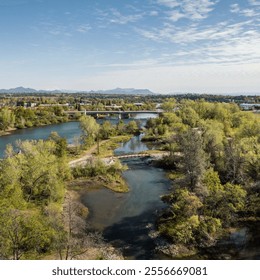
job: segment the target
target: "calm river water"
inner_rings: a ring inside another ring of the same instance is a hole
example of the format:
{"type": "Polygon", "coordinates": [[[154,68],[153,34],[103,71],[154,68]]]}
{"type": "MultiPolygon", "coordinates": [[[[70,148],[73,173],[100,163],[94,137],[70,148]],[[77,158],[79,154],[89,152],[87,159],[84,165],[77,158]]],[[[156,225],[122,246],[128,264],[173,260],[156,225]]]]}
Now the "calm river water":
{"type": "MultiPolygon", "coordinates": [[[[51,132],[56,131],[61,137],[65,137],[70,144],[73,143],[74,139],[80,136],[81,132],[78,122],[68,122],[66,123],[56,124],[33,128],[20,129],[15,131],[8,135],[0,136],[0,158],[4,157],[4,152],[7,144],[14,144],[18,140],[32,140],[47,139],[51,133],[51,132]]],[[[148,118],[153,118],[157,116],[156,114],[138,114],[134,117],[123,121],[128,122],[133,119],[138,120],[144,125],[148,118]]],[[[108,119],[114,124],[118,123],[118,119],[108,119]]],[[[98,120],[99,123],[103,122],[103,120],[98,120]]]]}
{"type": "MultiPolygon", "coordinates": [[[[127,171],[123,172],[123,176],[129,186],[130,192],[121,194],[115,193],[107,189],[103,189],[91,190],[86,193],[82,200],[90,210],[90,217],[89,221],[92,228],[102,231],[106,240],[111,242],[116,247],[120,248],[123,252],[124,256],[129,259],[157,259],[156,254],[154,251],[155,245],[153,239],[149,236],[149,232],[153,228],[156,215],[156,212],[161,210],[165,206],[161,201],[160,196],[167,193],[171,185],[170,180],[166,178],[165,172],[161,169],[150,166],[143,159],[131,159],[123,160],[122,163],[127,164],[129,168],[127,171]]],[[[136,136],[119,148],[115,150],[115,154],[131,153],[143,151],[150,149],[146,145],[141,142],[141,136],[136,136]]]]}

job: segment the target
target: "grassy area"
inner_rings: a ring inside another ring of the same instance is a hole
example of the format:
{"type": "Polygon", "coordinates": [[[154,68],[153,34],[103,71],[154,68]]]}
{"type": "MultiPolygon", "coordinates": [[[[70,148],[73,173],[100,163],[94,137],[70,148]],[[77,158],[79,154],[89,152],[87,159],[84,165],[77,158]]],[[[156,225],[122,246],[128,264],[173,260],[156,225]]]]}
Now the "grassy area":
{"type": "Polygon", "coordinates": [[[167,174],[169,179],[171,180],[182,179],[184,178],[185,174],[178,172],[177,172],[173,171],[175,172],[170,172],[167,174]]]}
{"type": "Polygon", "coordinates": [[[113,151],[117,148],[118,148],[120,143],[129,141],[133,136],[131,135],[125,135],[121,136],[118,136],[112,137],[109,139],[101,142],[100,145],[100,151],[98,156],[101,157],[106,157],[113,156],[113,151]]]}
{"type": "Polygon", "coordinates": [[[121,174],[117,174],[116,176],[113,176],[113,178],[109,178],[109,176],[107,176],[106,180],[108,181],[105,183],[105,187],[115,192],[124,193],[129,191],[128,185],[127,184],[123,178],[122,178],[121,174]]]}
{"type": "Polygon", "coordinates": [[[98,176],[91,178],[81,178],[75,179],[69,182],[68,184],[68,188],[76,192],[80,192],[85,190],[96,189],[103,187],[107,188],[115,192],[117,192],[124,193],[129,191],[129,189],[125,181],[121,176],[120,174],[115,175],[117,176],[112,176],[106,175],[98,176]]]}
{"type": "MultiPolygon", "coordinates": [[[[87,155],[94,155],[100,157],[106,157],[113,156],[113,151],[118,147],[120,143],[129,141],[133,136],[134,135],[125,135],[121,136],[116,136],[112,137],[109,139],[100,141],[99,146],[99,154],[97,154],[97,143],[94,144],[90,147],[86,149],[79,149],[78,154],[73,154],[69,153],[68,156],[68,161],[79,159],[87,155]]],[[[76,147],[72,147],[71,150],[74,149],[76,150],[76,147]]]]}

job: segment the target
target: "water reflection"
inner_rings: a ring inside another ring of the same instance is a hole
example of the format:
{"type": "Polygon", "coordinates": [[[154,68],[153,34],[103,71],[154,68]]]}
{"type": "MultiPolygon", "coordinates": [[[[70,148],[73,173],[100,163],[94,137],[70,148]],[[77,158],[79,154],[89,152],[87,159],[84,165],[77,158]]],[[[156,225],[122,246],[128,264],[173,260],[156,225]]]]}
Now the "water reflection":
{"type": "Polygon", "coordinates": [[[103,189],[87,192],[83,197],[83,202],[89,207],[91,215],[89,221],[92,227],[103,231],[105,239],[111,242],[116,246],[123,250],[124,255],[128,258],[133,259],[146,259],[155,258],[154,251],[155,244],[149,236],[149,225],[154,225],[156,211],[160,211],[165,206],[159,197],[167,192],[171,183],[166,177],[164,171],[147,165],[142,159],[132,159],[130,160],[124,160],[123,163],[127,164],[129,169],[122,174],[130,188],[130,192],[123,194],[116,194],[108,190],[103,189]]]}
{"type": "Polygon", "coordinates": [[[144,135],[142,134],[140,135],[132,138],[127,142],[123,143],[122,142],[120,147],[114,150],[114,152],[116,155],[125,154],[139,153],[140,152],[149,150],[149,148],[145,143],[141,142],[141,140],[144,135]]]}

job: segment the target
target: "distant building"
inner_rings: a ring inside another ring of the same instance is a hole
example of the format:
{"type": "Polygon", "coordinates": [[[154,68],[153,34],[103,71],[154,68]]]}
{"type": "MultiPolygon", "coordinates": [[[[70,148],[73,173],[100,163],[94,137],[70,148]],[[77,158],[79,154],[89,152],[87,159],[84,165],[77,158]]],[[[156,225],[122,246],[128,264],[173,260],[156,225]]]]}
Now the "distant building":
{"type": "Polygon", "coordinates": [[[37,106],[37,103],[33,102],[28,102],[27,105],[27,107],[31,107],[32,108],[37,106]]]}
{"type": "Polygon", "coordinates": [[[21,101],[17,101],[16,104],[17,107],[27,107],[27,102],[21,101]]]}
{"type": "Polygon", "coordinates": [[[17,101],[16,105],[17,107],[32,108],[37,106],[37,103],[32,102],[18,101],[17,101]]]}
{"type": "Polygon", "coordinates": [[[110,109],[119,109],[123,107],[118,105],[113,104],[110,106],[105,106],[105,108],[110,109]]]}
{"type": "Polygon", "coordinates": [[[51,107],[62,106],[63,108],[63,106],[67,107],[71,105],[68,103],[64,103],[66,104],[41,104],[38,106],[43,107],[51,107]]]}
{"type": "Polygon", "coordinates": [[[260,108],[260,104],[252,103],[241,103],[240,106],[243,110],[259,110],[260,108]]]}

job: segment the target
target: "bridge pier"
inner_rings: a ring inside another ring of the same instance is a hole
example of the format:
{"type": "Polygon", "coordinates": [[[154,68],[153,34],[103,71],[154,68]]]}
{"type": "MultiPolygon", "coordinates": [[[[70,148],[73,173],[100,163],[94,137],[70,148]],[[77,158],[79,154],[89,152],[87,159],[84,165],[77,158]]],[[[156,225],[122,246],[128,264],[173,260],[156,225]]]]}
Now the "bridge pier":
{"type": "Polygon", "coordinates": [[[123,119],[129,119],[130,117],[130,113],[123,113],[121,114],[123,119]]]}

